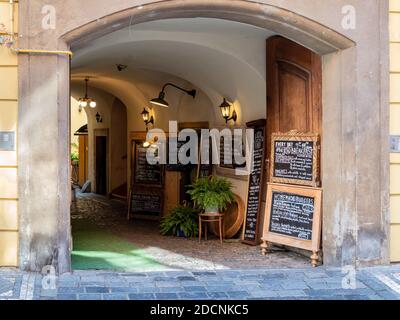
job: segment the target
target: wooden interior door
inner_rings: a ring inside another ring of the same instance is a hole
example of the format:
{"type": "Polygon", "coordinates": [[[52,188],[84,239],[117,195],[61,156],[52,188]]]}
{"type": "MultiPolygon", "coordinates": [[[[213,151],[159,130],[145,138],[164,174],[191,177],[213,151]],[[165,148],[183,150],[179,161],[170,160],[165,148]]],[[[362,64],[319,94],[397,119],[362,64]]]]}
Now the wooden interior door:
{"type": "Polygon", "coordinates": [[[271,134],[275,132],[287,132],[293,130],[322,134],[322,65],[320,56],[308,49],[292,41],[280,36],[273,36],[267,40],[267,143],[268,149],[267,154],[270,155],[271,138],[271,134]]]}
{"type": "Polygon", "coordinates": [[[80,158],[79,167],[79,185],[82,187],[84,183],[88,180],[88,135],[80,135],[79,138],[79,160],[80,158]]]}

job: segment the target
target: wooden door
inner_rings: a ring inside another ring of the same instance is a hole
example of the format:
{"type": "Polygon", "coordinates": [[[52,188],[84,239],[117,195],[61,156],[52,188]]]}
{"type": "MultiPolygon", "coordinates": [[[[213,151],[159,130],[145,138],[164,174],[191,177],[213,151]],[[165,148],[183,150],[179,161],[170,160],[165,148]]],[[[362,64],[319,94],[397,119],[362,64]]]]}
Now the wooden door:
{"type": "Polygon", "coordinates": [[[293,130],[322,134],[322,102],[321,98],[322,94],[322,70],[321,57],[310,50],[294,42],[279,36],[274,36],[267,40],[267,136],[268,156],[270,153],[271,134],[275,132],[287,132],[293,130]]]}
{"type": "Polygon", "coordinates": [[[84,183],[88,180],[88,135],[80,135],[79,138],[79,179],[78,184],[82,187],[84,183]]]}

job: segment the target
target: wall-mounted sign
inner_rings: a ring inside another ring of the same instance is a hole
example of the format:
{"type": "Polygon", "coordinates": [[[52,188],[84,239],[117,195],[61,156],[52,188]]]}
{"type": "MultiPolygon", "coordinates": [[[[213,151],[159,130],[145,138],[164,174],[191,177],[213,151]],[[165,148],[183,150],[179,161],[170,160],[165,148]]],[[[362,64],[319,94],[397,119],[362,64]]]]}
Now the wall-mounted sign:
{"type": "Polygon", "coordinates": [[[390,152],[393,153],[400,153],[400,136],[398,135],[393,135],[391,136],[390,137],[390,152]]]}
{"type": "Polygon", "coordinates": [[[148,148],[143,147],[143,141],[135,141],[133,145],[134,150],[132,159],[133,161],[133,184],[138,185],[142,184],[145,185],[160,186],[161,188],[163,184],[164,172],[164,165],[153,165],[148,163],[147,158],[147,152],[148,148]]]}
{"type": "Polygon", "coordinates": [[[266,132],[266,119],[255,121],[246,124],[248,127],[254,129],[254,156],[253,171],[249,176],[247,200],[246,211],[246,215],[243,233],[243,243],[254,245],[258,245],[260,238],[259,230],[261,205],[263,192],[264,180],[266,132]]]}
{"type": "Polygon", "coordinates": [[[221,136],[220,143],[220,162],[219,166],[222,168],[232,169],[245,168],[246,164],[245,162],[241,163],[237,163],[236,159],[241,159],[245,154],[245,143],[244,141],[245,135],[242,131],[242,134],[235,134],[235,130],[232,130],[232,140],[231,144],[225,143],[225,140],[223,136],[221,136]]]}
{"type": "Polygon", "coordinates": [[[263,254],[266,254],[268,249],[268,242],[280,244],[312,251],[311,261],[314,267],[318,262],[318,252],[320,251],[321,233],[321,212],[322,190],[318,188],[303,187],[274,184],[268,184],[267,199],[262,241],[262,246],[263,254]]]}
{"type": "Polygon", "coordinates": [[[270,181],[274,183],[282,183],[302,185],[315,187],[319,186],[319,135],[310,133],[301,133],[296,131],[292,131],[288,133],[272,133],[270,181]]]}
{"type": "Polygon", "coordinates": [[[5,131],[1,132],[0,133],[0,151],[15,151],[15,132],[11,131],[3,132],[5,131]]]}

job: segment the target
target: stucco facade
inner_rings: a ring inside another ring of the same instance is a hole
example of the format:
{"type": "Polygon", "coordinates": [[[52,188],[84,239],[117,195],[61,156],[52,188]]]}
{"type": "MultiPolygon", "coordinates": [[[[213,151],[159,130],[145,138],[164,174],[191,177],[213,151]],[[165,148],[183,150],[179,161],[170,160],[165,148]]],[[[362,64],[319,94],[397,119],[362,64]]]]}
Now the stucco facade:
{"type": "MultiPolygon", "coordinates": [[[[84,47],[87,42],[126,26],[157,19],[204,17],[225,19],[255,25],[291,39],[319,53],[323,59],[323,134],[322,167],[324,183],[323,224],[323,241],[324,263],[328,265],[360,265],[385,264],[389,262],[389,233],[390,225],[389,202],[389,62],[388,1],[357,1],[333,0],[321,2],[300,0],[242,1],[220,0],[214,1],[194,0],[176,1],[114,1],[101,7],[96,0],[51,1],[56,17],[54,28],[43,28],[43,21],[46,17],[42,10],[48,1],[19,1],[19,47],[24,49],[73,50],[84,47]],[[356,18],[354,27],[347,21],[353,9],[356,18]]],[[[18,56],[19,92],[11,98],[18,102],[18,179],[19,225],[19,266],[26,270],[40,270],[44,265],[53,264],[59,272],[70,271],[69,239],[70,232],[69,204],[70,200],[69,171],[69,57],[61,55],[22,55],[18,56]]]]}

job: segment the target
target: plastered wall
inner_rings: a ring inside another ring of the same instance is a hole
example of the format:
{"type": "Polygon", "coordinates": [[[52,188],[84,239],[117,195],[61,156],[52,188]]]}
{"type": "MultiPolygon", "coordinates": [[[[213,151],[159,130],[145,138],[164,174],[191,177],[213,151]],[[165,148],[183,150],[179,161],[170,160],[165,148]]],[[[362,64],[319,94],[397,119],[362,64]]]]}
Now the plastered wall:
{"type": "MultiPolygon", "coordinates": [[[[17,151],[0,151],[0,266],[17,266],[18,262],[18,231],[19,227],[18,210],[17,173],[18,168],[17,163],[17,151]]],[[[0,46],[0,132],[16,132],[18,119],[18,78],[17,74],[18,68],[18,57],[7,48],[0,46]]],[[[8,1],[0,0],[0,23],[4,23],[7,29],[10,30],[9,17],[9,5],[8,1]]],[[[14,30],[16,31],[17,23],[16,21],[14,30]]],[[[14,8],[17,9],[17,3],[14,8]]]]}
{"type": "MultiPolygon", "coordinates": [[[[390,84],[390,135],[400,135],[400,0],[390,0],[390,84]]],[[[400,153],[392,153],[390,157],[390,207],[391,217],[390,240],[390,257],[392,262],[396,262],[400,261],[400,153]]]]}

